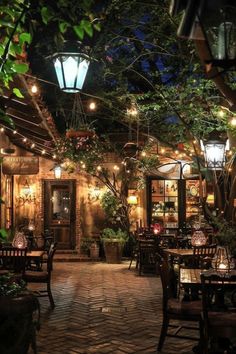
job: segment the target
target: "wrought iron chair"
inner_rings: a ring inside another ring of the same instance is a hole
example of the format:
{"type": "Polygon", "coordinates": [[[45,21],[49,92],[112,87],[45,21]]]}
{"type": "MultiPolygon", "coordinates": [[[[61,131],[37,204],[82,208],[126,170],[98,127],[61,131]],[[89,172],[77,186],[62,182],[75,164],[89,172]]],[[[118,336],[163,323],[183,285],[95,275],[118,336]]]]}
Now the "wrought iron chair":
{"type": "Polygon", "coordinates": [[[201,314],[202,306],[201,301],[181,301],[177,296],[177,282],[176,275],[171,267],[169,267],[167,259],[161,259],[159,263],[159,270],[161,278],[162,287],[163,293],[163,319],[161,332],[158,345],[158,351],[161,351],[166,337],[173,337],[182,339],[199,340],[199,337],[196,337],[179,333],[181,330],[186,329],[196,330],[200,331],[201,336],[201,314]],[[169,323],[176,320],[185,322],[190,321],[197,322],[199,326],[191,326],[175,324],[176,323],[169,323]],[[175,329],[174,333],[169,332],[169,328],[173,328],[175,329]]]}
{"type": "Polygon", "coordinates": [[[236,337],[236,305],[234,297],[236,286],[236,271],[230,271],[230,272],[210,270],[201,274],[202,295],[203,319],[204,328],[203,329],[203,341],[204,345],[203,350],[203,354],[214,353],[236,353],[236,348],[229,340],[236,337]]]}
{"type": "Polygon", "coordinates": [[[46,284],[46,289],[43,289],[36,292],[37,297],[43,297],[48,296],[49,298],[51,307],[54,309],[55,305],[51,290],[51,274],[53,266],[53,259],[56,249],[56,245],[52,244],[50,248],[47,260],[46,268],[45,270],[43,269],[39,271],[30,271],[26,270],[24,276],[25,277],[23,277],[27,284],[30,283],[42,283],[46,284]]]}

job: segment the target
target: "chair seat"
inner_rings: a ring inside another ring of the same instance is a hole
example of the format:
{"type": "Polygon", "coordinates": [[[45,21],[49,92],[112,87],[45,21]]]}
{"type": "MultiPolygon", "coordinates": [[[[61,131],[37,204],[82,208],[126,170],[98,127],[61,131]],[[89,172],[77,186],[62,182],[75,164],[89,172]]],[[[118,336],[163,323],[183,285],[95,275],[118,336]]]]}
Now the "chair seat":
{"type": "Polygon", "coordinates": [[[177,299],[171,298],[168,302],[167,309],[168,313],[179,315],[189,316],[200,317],[202,309],[202,304],[201,300],[191,301],[181,301],[177,299]]]}
{"type": "Polygon", "coordinates": [[[212,312],[208,312],[208,318],[210,326],[213,327],[236,327],[236,312],[216,312],[210,311],[212,312]]]}
{"type": "Polygon", "coordinates": [[[24,280],[27,282],[43,282],[47,281],[48,277],[48,272],[46,271],[26,271],[24,275],[24,280]]]}

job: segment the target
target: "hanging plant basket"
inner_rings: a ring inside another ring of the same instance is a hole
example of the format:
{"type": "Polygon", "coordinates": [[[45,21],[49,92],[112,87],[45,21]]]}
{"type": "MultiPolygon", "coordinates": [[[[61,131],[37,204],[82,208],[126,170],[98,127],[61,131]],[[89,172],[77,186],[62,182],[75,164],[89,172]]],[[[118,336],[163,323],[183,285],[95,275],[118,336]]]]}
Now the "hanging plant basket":
{"type": "Polygon", "coordinates": [[[91,130],[77,130],[71,129],[66,132],[66,137],[69,139],[73,138],[92,137],[95,135],[95,132],[91,130]]]}

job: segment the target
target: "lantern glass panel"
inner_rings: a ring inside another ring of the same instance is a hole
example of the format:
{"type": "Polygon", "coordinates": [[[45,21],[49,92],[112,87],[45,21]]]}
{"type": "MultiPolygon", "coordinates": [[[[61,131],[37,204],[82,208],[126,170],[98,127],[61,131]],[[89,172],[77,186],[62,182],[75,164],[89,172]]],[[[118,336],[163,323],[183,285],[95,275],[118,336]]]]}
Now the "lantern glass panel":
{"type": "Polygon", "coordinates": [[[60,53],[55,56],[54,61],[54,65],[58,81],[60,87],[63,91],[71,93],[75,93],[81,90],[83,86],[89,65],[89,60],[84,58],[79,54],[64,53],[60,53]]]}
{"type": "Polygon", "coordinates": [[[236,9],[235,5],[231,6],[223,6],[225,2],[218,0],[216,1],[206,1],[204,8],[199,15],[202,28],[206,36],[208,43],[213,59],[218,61],[231,60],[235,59],[236,55],[236,9]],[[211,16],[208,14],[211,13],[211,16]]]}
{"type": "Polygon", "coordinates": [[[204,147],[205,151],[205,158],[206,164],[209,169],[214,169],[219,170],[223,168],[225,164],[225,145],[224,143],[216,142],[207,142],[209,143],[205,143],[204,147]]]}

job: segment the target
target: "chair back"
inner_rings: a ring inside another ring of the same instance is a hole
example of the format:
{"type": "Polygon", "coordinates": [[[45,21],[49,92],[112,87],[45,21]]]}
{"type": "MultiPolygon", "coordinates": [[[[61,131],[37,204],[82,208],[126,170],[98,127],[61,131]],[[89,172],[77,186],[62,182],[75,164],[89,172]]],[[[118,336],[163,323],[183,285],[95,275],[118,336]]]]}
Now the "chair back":
{"type": "Polygon", "coordinates": [[[3,268],[12,272],[16,273],[20,273],[24,274],[26,265],[26,254],[27,250],[26,248],[22,249],[17,248],[13,247],[3,247],[1,250],[1,256],[3,268]]]}
{"type": "Polygon", "coordinates": [[[53,261],[54,255],[56,251],[57,242],[56,244],[56,242],[51,244],[49,249],[47,261],[47,270],[49,274],[50,274],[53,268],[53,261]]]}
{"type": "MultiPolygon", "coordinates": [[[[227,313],[231,316],[233,312],[235,313],[234,322],[236,324],[236,315],[235,311],[236,301],[235,297],[236,285],[236,270],[228,271],[218,271],[211,269],[201,274],[202,298],[203,318],[207,326],[209,322],[209,315],[211,312],[211,321],[212,319],[212,314],[219,314],[219,312],[227,313]]],[[[222,327],[227,326],[227,323],[221,323],[222,327]]],[[[229,322],[228,325],[233,327],[232,323],[229,322]]],[[[231,321],[234,318],[230,317],[231,321]]],[[[235,332],[235,326],[234,329],[235,332]]]]}
{"type": "Polygon", "coordinates": [[[211,244],[213,245],[195,246],[194,245],[193,252],[195,260],[196,266],[202,268],[209,268],[211,264],[210,265],[211,261],[215,254],[217,249],[217,245],[215,244],[211,244]]]}
{"type": "Polygon", "coordinates": [[[172,267],[169,266],[168,261],[167,259],[162,258],[160,262],[158,262],[158,266],[161,279],[163,294],[163,310],[166,306],[168,300],[172,298],[177,298],[177,277],[172,267]]]}

